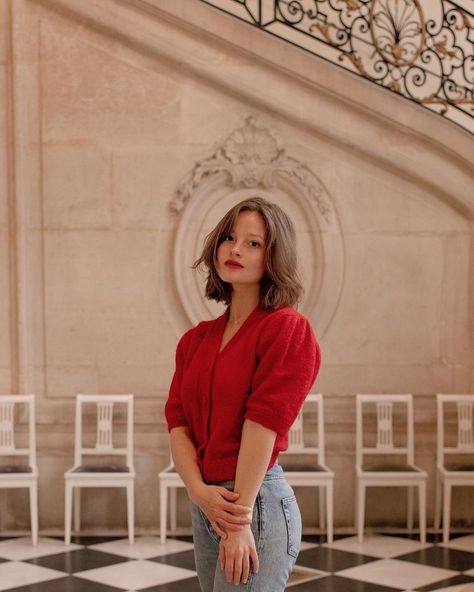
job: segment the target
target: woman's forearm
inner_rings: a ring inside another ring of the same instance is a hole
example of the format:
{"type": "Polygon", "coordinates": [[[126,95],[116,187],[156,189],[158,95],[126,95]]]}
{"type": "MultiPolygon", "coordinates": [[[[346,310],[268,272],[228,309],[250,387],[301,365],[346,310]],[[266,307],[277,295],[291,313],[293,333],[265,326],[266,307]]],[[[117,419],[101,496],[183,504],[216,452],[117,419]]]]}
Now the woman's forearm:
{"type": "Polygon", "coordinates": [[[252,519],[251,514],[252,507],[235,503],[239,495],[222,487],[207,485],[203,480],[201,472],[196,459],[196,448],[188,428],[184,427],[172,428],[170,434],[172,455],[176,468],[186,487],[190,499],[201,508],[208,518],[215,531],[222,537],[227,537],[226,530],[233,531],[239,531],[246,525],[250,524],[252,519]]]}
{"type": "Polygon", "coordinates": [[[189,428],[185,427],[176,427],[171,430],[170,435],[172,457],[177,471],[184,483],[190,498],[194,499],[196,493],[200,487],[204,484],[200,470],[196,460],[196,448],[190,434],[189,428]]]}
{"type": "Polygon", "coordinates": [[[268,467],[277,434],[273,431],[268,429],[257,423],[246,419],[243,426],[241,442],[238,458],[234,491],[239,493],[239,503],[252,507],[268,467]]]}

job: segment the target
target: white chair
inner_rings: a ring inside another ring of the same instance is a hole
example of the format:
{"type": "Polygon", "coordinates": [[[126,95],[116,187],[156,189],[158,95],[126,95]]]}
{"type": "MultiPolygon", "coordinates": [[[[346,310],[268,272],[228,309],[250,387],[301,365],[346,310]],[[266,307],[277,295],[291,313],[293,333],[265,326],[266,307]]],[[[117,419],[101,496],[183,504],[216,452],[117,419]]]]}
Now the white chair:
{"type": "Polygon", "coordinates": [[[286,479],[292,487],[315,487],[319,489],[319,524],[322,529],[327,528],[327,543],[333,543],[333,491],[334,473],[325,465],[325,449],[323,396],[319,394],[309,394],[296,420],[290,430],[288,438],[289,448],[279,456],[284,470],[286,479]],[[312,411],[316,411],[317,423],[317,429],[316,446],[309,446],[305,445],[304,428],[304,415],[312,411]]]}
{"type": "Polygon", "coordinates": [[[166,542],[168,511],[168,496],[170,501],[170,531],[175,533],[177,525],[177,488],[185,488],[184,483],[175,468],[171,455],[169,464],[164,470],[160,472],[158,476],[160,487],[160,541],[162,545],[166,542]]]}
{"type": "Polygon", "coordinates": [[[474,454],[473,421],[474,394],[437,394],[437,467],[435,513],[435,528],[440,528],[441,510],[443,504],[442,520],[443,528],[443,543],[449,542],[452,487],[457,486],[474,486],[474,454]],[[451,456],[451,461],[447,462],[446,456],[451,456]],[[461,458],[465,462],[458,462],[461,458]]]}
{"type": "Polygon", "coordinates": [[[417,486],[419,494],[419,526],[421,542],[426,542],[426,488],[427,474],[414,464],[414,427],[412,394],[357,394],[356,399],[356,527],[359,542],[363,541],[365,517],[365,496],[367,487],[408,487],[408,497],[407,527],[411,530],[413,526],[413,489],[417,486]],[[374,416],[376,431],[376,444],[371,446],[366,445],[366,441],[371,439],[364,427],[369,421],[367,410],[374,416]],[[396,411],[397,425],[403,420],[399,430],[394,435],[394,415],[396,411]],[[403,462],[391,462],[394,456],[403,457],[403,462]],[[402,418],[397,414],[400,409],[402,418]],[[398,407],[394,413],[394,406],[398,407]],[[397,444],[400,438],[401,445],[397,444]],[[371,461],[366,457],[372,457],[371,461]]]}
{"type": "Polygon", "coordinates": [[[130,543],[134,542],[134,488],[135,472],[133,464],[133,395],[92,395],[78,394],[76,400],[75,437],[75,449],[74,466],[65,473],[65,541],[68,545],[71,540],[71,528],[73,499],[74,488],[75,530],[80,531],[80,488],[126,487],[127,504],[128,534],[130,543]],[[84,446],[83,423],[84,406],[89,406],[94,405],[96,409],[96,425],[97,429],[95,446],[84,446]],[[115,448],[113,438],[114,408],[116,404],[126,408],[126,421],[125,446],[115,448]],[[125,464],[110,464],[107,457],[118,455],[125,457],[125,464]],[[83,456],[96,456],[96,462],[84,464],[83,456]]]}
{"type": "Polygon", "coordinates": [[[29,458],[27,463],[7,464],[0,464],[0,488],[28,488],[29,492],[32,541],[33,545],[37,545],[38,537],[38,503],[37,499],[38,481],[38,472],[36,458],[35,413],[35,400],[33,394],[27,395],[0,395],[0,457],[7,457],[21,456],[29,458]],[[19,413],[19,407],[27,408],[28,418],[28,430],[27,447],[17,448],[18,429],[15,435],[15,418],[19,413]]]}
{"type": "MultiPolygon", "coordinates": [[[[319,518],[320,526],[324,529],[327,522],[327,534],[328,542],[333,542],[333,486],[334,474],[325,464],[323,397],[319,394],[309,394],[306,399],[304,406],[290,430],[288,438],[289,448],[280,456],[300,457],[299,462],[291,459],[285,466],[285,475],[291,486],[308,486],[321,488],[319,510],[319,518]],[[305,446],[303,427],[303,411],[309,408],[312,403],[317,413],[317,446],[313,447],[305,446]],[[301,457],[310,455],[310,460],[301,461],[301,457]]],[[[160,538],[163,545],[166,541],[168,510],[168,492],[170,504],[170,522],[171,532],[176,531],[177,521],[177,488],[185,488],[184,483],[177,472],[171,457],[170,463],[164,470],[159,473],[160,491],[160,538]]]]}

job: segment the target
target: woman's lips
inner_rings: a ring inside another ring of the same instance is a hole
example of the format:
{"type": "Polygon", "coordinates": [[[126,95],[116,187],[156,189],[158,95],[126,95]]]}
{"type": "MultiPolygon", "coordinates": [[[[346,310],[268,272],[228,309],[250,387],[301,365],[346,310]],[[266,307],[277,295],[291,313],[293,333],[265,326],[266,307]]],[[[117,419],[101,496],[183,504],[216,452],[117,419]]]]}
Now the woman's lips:
{"type": "Polygon", "coordinates": [[[243,268],[243,266],[239,263],[235,261],[229,260],[227,260],[224,265],[228,267],[235,268],[243,268]]]}

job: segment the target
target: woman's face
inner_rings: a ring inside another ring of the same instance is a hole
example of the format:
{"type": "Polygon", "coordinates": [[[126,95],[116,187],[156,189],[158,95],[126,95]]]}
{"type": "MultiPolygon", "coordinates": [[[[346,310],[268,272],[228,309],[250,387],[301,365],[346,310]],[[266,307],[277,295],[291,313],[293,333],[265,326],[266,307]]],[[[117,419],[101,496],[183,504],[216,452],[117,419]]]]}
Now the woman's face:
{"type": "Polygon", "coordinates": [[[259,284],[265,272],[265,226],[264,221],[260,214],[254,211],[245,210],[240,212],[230,233],[218,247],[216,270],[222,280],[233,285],[240,284],[259,284]]]}

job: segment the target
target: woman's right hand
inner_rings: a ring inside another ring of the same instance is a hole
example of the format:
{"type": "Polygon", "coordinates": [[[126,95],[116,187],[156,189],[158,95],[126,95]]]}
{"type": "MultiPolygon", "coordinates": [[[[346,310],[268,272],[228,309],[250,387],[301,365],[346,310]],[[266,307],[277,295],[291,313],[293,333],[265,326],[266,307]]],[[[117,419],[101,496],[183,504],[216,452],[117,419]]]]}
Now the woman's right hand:
{"type": "Polygon", "coordinates": [[[199,506],[209,520],[216,533],[223,538],[227,536],[225,530],[238,531],[252,522],[252,508],[235,503],[240,494],[228,490],[221,486],[207,485],[203,483],[198,489],[192,492],[191,498],[194,503],[199,506]]]}

